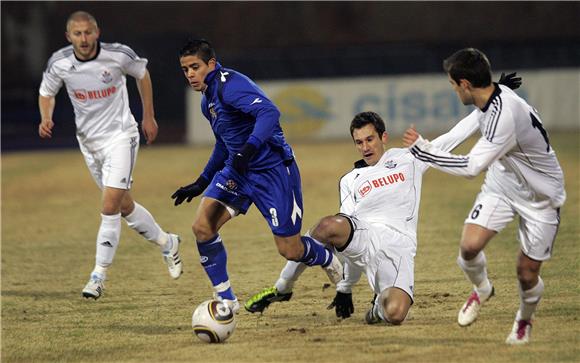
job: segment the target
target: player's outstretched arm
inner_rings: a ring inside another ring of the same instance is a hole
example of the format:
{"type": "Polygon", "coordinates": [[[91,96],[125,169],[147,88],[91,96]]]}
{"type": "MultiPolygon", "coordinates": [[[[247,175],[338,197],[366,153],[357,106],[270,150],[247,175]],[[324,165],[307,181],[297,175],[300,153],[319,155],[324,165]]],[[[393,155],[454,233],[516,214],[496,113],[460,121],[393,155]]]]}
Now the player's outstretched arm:
{"type": "Polygon", "coordinates": [[[143,79],[137,79],[137,85],[141,99],[143,111],[142,130],[148,144],[150,144],[156,139],[158,132],[158,126],[154,116],[153,97],[152,83],[149,72],[146,70],[143,79]]]}
{"type": "Polygon", "coordinates": [[[39,107],[41,118],[38,131],[41,138],[52,138],[52,130],[54,126],[54,122],[52,121],[52,117],[55,105],[55,97],[49,97],[39,96],[39,107]]]}

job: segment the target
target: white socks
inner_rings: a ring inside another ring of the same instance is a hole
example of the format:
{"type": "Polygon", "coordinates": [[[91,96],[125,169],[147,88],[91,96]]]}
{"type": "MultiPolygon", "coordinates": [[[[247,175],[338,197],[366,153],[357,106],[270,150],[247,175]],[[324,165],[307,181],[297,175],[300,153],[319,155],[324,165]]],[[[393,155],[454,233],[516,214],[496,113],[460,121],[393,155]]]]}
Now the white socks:
{"type": "Polygon", "coordinates": [[[279,293],[288,293],[292,291],[293,286],[295,282],[304,271],[308,267],[304,263],[292,261],[287,261],[287,263],[281,272],[280,276],[274,285],[279,293]]]}
{"type": "MultiPolygon", "coordinates": [[[[96,244],[96,270],[98,266],[101,269],[106,269],[112,262],[119,242],[121,227],[120,218],[121,220],[121,213],[113,215],[105,215],[101,214],[101,224],[97,235],[96,244]]],[[[103,276],[105,271],[102,271],[103,276]]]]}
{"type": "Polygon", "coordinates": [[[457,259],[457,262],[459,266],[463,271],[467,278],[472,282],[477,293],[482,300],[486,300],[489,296],[491,294],[492,288],[491,284],[487,276],[486,263],[486,258],[484,252],[480,251],[476,257],[470,260],[464,260],[460,253],[457,259]]]}
{"type": "Polygon", "coordinates": [[[518,320],[530,320],[542,296],[544,289],[544,285],[543,281],[539,275],[538,278],[538,283],[532,288],[523,292],[521,285],[519,286],[520,302],[520,307],[518,313],[518,320]]]}
{"type": "Polygon", "coordinates": [[[124,217],[129,227],[135,230],[145,238],[161,247],[163,250],[167,250],[171,248],[171,246],[167,246],[168,238],[167,233],[163,231],[154,219],[150,212],[142,206],[136,202],[134,202],[134,210],[128,215],[124,217]]]}

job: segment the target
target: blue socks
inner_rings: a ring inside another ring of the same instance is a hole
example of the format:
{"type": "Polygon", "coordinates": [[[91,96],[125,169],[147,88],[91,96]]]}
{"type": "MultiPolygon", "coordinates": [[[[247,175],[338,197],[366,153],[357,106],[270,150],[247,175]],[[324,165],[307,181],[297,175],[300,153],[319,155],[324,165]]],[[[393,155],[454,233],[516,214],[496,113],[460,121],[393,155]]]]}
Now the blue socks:
{"type": "Polygon", "coordinates": [[[302,236],[301,240],[304,246],[304,254],[299,261],[309,266],[319,265],[323,267],[327,267],[332,261],[333,255],[331,251],[327,249],[324,245],[319,242],[311,237],[307,236],[302,236]]]}
{"type": "Polygon", "coordinates": [[[197,241],[197,245],[200,256],[200,261],[212,283],[215,291],[222,299],[235,300],[236,298],[230,286],[227,270],[227,254],[219,234],[207,241],[197,241]]]}

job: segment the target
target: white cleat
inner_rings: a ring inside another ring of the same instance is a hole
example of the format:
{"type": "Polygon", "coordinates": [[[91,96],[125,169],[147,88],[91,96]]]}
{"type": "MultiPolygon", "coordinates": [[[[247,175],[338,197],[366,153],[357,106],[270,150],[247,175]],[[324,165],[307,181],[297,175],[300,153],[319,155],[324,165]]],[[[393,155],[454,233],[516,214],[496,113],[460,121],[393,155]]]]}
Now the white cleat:
{"type": "Polygon", "coordinates": [[[179,236],[174,234],[168,233],[168,239],[172,242],[172,247],[167,251],[162,251],[163,259],[167,266],[170,274],[173,279],[178,279],[181,275],[183,273],[182,268],[182,264],[179,253],[179,248],[180,240],[179,236]]]}
{"type": "Polygon", "coordinates": [[[513,325],[511,333],[508,336],[506,340],[506,344],[515,345],[521,345],[529,343],[531,332],[532,325],[530,320],[519,320],[516,318],[513,325]]]}
{"type": "Polygon", "coordinates": [[[96,274],[92,274],[88,282],[82,291],[82,296],[86,298],[92,298],[96,300],[104,293],[104,279],[96,274]]]}
{"type": "Polygon", "coordinates": [[[463,327],[467,326],[473,323],[477,318],[482,304],[491,298],[494,294],[494,287],[492,286],[491,292],[487,298],[481,301],[479,295],[474,290],[460,310],[458,314],[458,324],[463,327]]]}
{"type": "Polygon", "coordinates": [[[239,314],[238,313],[240,309],[240,304],[237,298],[233,300],[225,299],[215,293],[214,294],[214,299],[220,301],[229,307],[231,311],[235,314],[239,314]]]}
{"type": "Polygon", "coordinates": [[[337,284],[342,280],[343,276],[343,266],[341,262],[336,255],[333,255],[332,261],[331,262],[328,266],[324,267],[322,267],[331,282],[336,285],[337,284]]]}

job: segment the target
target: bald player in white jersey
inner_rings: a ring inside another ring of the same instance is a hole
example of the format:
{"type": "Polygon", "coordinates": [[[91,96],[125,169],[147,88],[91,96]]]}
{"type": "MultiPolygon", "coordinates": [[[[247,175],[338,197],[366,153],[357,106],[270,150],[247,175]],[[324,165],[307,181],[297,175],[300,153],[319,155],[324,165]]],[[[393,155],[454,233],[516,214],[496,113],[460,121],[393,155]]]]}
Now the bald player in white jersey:
{"type": "MultiPolygon", "coordinates": [[[[364,157],[355,164],[355,168],[340,179],[340,214],[323,218],[310,232],[314,238],[335,247],[338,254],[344,258],[343,278],[337,285],[337,294],[329,308],[334,307],[337,316],[347,319],[354,310],[352,299],[352,287],[364,272],[375,295],[372,308],[367,312],[365,319],[368,324],[383,322],[395,325],[403,323],[413,302],[414,278],[414,259],[417,247],[417,224],[423,173],[428,169],[428,164],[414,158],[408,149],[394,148],[384,151],[388,138],[383,120],[375,112],[364,112],[355,116],[349,129],[357,150],[364,157]]],[[[261,312],[272,302],[289,300],[292,295],[293,284],[305,268],[303,264],[288,262],[275,285],[257,294],[246,303],[245,308],[251,312],[261,312]]],[[[474,131],[461,123],[433,142],[444,150],[451,150],[467,138],[474,131]]]]}
{"type": "Polygon", "coordinates": [[[444,61],[444,69],[448,73],[449,81],[463,104],[476,106],[475,110],[461,122],[469,129],[480,130],[482,136],[467,155],[455,155],[422,138],[413,127],[405,131],[404,142],[416,158],[435,168],[451,174],[472,178],[487,169],[485,181],[470,213],[465,221],[458,259],[459,266],[474,286],[474,290],[460,310],[458,316],[458,324],[466,327],[476,320],[482,304],[494,294],[494,289],[487,276],[485,255],[483,249],[490,240],[519,214],[520,220],[518,238],[520,242],[517,270],[520,289],[520,305],[511,331],[506,340],[507,344],[524,344],[529,342],[533,315],[543,293],[544,285],[539,273],[542,262],[550,258],[559,223],[559,209],[564,203],[566,198],[563,173],[537,111],[510,89],[491,82],[491,66],[486,56],[480,50],[469,48],[458,51],[444,61]]]}
{"type": "Polygon", "coordinates": [[[87,12],[77,11],[68,18],[66,36],[71,45],[54,53],[48,62],[39,91],[39,107],[41,115],[39,134],[41,138],[51,138],[54,125],[52,118],[56,95],[64,83],[74,108],[77,136],[80,148],[93,178],[102,192],[101,224],[96,238],[96,264],[82,293],[84,297],[98,299],[103,293],[107,270],[112,263],[119,242],[122,216],[128,225],[153,243],[159,246],[172,278],[178,279],[182,272],[182,265],[179,255],[179,236],[163,231],[146,208],[134,201],[129,193],[132,183],[132,174],[136,161],[140,138],[137,124],[130,110],[126,85],[126,74],[136,79],[143,107],[142,129],[148,144],[156,139],[158,128],[154,115],[151,80],[146,67],[147,60],[139,57],[130,47],[117,43],[110,44],[98,42],[100,31],[94,17],[87,12]]]}

